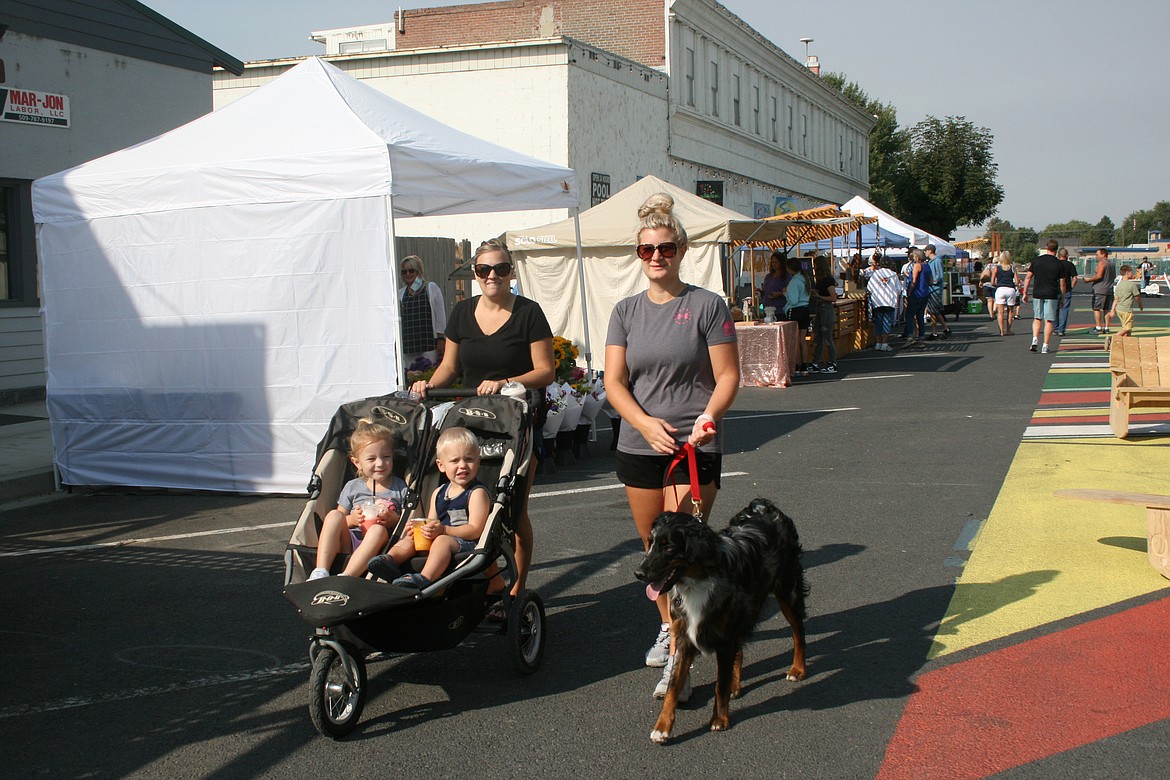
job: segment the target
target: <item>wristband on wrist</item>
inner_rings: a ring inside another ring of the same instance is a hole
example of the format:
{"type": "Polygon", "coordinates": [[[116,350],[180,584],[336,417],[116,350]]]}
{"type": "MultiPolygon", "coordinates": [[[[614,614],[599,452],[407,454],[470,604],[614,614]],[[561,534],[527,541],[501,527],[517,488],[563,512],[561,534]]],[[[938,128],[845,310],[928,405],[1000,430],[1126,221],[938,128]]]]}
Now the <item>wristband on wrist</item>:
{"type": "Polygon", "coordinates": [[[696,421],[702,420],[706,420],[713,424],[715,423],[715,419],[710,415],[705,413],[697,416],[696,421]]]}

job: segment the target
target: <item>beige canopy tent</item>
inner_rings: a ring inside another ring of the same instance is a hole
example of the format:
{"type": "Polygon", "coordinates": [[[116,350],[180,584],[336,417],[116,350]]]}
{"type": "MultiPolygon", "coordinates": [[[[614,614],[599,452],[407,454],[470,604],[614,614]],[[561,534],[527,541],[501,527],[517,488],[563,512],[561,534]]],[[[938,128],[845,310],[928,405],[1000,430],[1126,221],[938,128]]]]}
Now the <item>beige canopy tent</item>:
{"type": "Polygon", "coordinates": [[[754,220],[650,175],[579,215],[581,256],[577,255],[577,226],[572,218],[543,226],[508,232],[504,237],[516,260],[517,274],[523,294],[537,301],[542,307],[554,332],[579,344],[588,365],[592,366],[592,349],[604,346],[610,313],[617,301],[646,289],[647,284],[634,250],[638,208],[652,193],[667,193],[675,200],[674,213],[687,231],[689,245],[679,273],[684,281],[725,295],[721,246],[784,240],[787,223],[780,221],[754,220]]]}

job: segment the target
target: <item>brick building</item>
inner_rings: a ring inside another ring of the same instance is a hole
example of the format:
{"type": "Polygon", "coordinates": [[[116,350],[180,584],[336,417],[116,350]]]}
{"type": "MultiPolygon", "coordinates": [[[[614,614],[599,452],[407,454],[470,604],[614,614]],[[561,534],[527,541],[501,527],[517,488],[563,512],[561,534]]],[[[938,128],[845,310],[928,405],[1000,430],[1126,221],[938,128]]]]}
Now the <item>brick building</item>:
{"type": "MultiPolygon", "coordinates": [[[[716,1],[712,0],[507,0],[500,2],[399,11],[389,23],[312,33],[331,63],[391,96],[465,131],[578,171],[583,209],[649,173],[715,199],[749,217],[868,194],[868,135],[873,118],[848,104],[807,69],[716,1]]],[[[405,221],[399,228],[408,234],[479,238],[565,217],[549,211],[405,221]]],[[[214,104],[220,108],[290,69],[299,59],[247,62],[243,76],[217,73],[214,104]]]]}

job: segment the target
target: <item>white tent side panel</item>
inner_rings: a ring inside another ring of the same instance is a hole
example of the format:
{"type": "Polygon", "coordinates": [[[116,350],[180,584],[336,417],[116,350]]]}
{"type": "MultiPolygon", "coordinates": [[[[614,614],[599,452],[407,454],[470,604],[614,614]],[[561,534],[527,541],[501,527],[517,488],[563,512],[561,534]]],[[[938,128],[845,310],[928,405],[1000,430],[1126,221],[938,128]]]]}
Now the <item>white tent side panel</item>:
{"type": "MultiPolygon", "coordinates": [[[[545,312],[554,333],[570,339],[583,351],[577,363],[584,367],[585,330],[576,259],[567,257],[563,248],[516,252],[517,272],[524,295],[537,301],[545,312]]],[[[631,246],[590,247],[584,254],[586,297],[589,303],[589,341],[595,369],[603,368],[604,352],[610,316],[617,302],[647,289],[648,284],[631,246]]],[[[720,245],[713,243],[689,245],[680,268],[681,280],[723,295],[723,286],[720,265],[720,245]]]]}
{"type": "Polygon", "coordinates": [[[385,196],[339,200],[212,207],[43,224],[37,232],[43,273],[48,402],[53,440],[63,481],[68,484],[113,484],[255,492],[302,492],[313,467],[313,453],[326,421],[341,402],[396,390],[398,312],[390,256],[385,196]]]}

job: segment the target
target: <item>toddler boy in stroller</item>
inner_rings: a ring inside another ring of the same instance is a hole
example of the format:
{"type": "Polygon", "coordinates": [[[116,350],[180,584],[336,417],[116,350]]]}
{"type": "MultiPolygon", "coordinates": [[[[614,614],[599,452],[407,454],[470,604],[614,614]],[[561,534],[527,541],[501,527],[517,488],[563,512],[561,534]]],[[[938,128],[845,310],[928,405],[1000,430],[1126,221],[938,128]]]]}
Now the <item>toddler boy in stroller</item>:
{"type": "Polygon", "coordinates": [[[367,564],[389,541],[388,524],[392,526],[399,520],[399,508],[403,506],[407,489],[406,483],[393,474],[394,434],[388,427],[368,417],[358,421],[349,443],[350,459],[359,475],[344,486],[339,496],[337,508],[330,511],[323,520],[316,557],[316,566],[307,579],[314,580],[329,576],[329,570],[339,552],[351,554],[343,573],[348,576],[365,576],[367,564]]]}
{"type": "Polygon", "coordinates": [[[479,440],[466,427],[452,427],[442,432],[436,444],[436,465],[448,481],[434,491],[428,503],[429,513],[418,532],[429,544],[427,561],[421,571],[402,574],[400,567],[420,551],[413,534],[405,535],[385,554],[374,557],[369,564],[370,573],[395,585],[424,589],[445,572],[454,555],[474,550],[486,524],[491,506],[491,497],[487,487],[476,479],[481,461],[479,440]]]}

